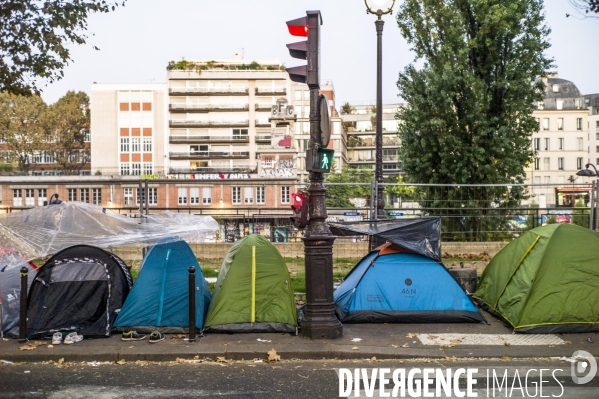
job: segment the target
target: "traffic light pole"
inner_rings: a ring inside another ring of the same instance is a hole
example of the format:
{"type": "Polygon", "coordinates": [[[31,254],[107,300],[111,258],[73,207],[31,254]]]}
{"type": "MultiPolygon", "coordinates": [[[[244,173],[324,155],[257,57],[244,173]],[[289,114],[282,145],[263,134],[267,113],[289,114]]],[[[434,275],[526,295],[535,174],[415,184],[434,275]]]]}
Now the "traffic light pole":
{"type": "Polygon", "coordinates": [[[377,82],[376,105],[376,164],[375,175],[377,184],[376,191],[376,211],[374,219],[385,219],[386,217],[384,207],[385,203],[384,199],[382,147],[383,138],[382,135],[382,113],[383,109],[382,102],[382,37],[384,22],[378,14],[378,18],[375,22],[377,35],[377,82]]]}
{"type": "MultiPolygon", "coordinates": [[[[326,223],[327,213],[325,201],[326,189],[323,184],[324,174],[319,172],[310,172],[310,184],[308,191],[310,196],[309,221],[303,238],[305,255],[306,299],[306,310],[304,318],[301,323],[301,334],[311,339],[330,338],[340,338],[343,334],[342,325],[337,318],[334,311],[332,261],[333,257],[333,243],[335,239],[326,223]]],[[[319,86],[310,85],[310,147],[312,148],[320,142],[320,127],[319,86]]]]}

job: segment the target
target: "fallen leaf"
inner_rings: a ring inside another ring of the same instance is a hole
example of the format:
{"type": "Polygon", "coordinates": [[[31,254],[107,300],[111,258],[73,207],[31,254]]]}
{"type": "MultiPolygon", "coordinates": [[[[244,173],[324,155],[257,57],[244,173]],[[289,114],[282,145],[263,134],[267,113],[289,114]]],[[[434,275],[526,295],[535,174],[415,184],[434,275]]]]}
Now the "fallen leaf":
{"type": "Polygon", "coordinates": [[[221,356],[217,357],[216,358],[216,362],[219,363],[226,363],[229,361],[224,357],[219,357],[221,356]]]}
{"type": "Polygon", "coordinates": [[[376,362],[377,361],[376,357],[373,356],[371,359],[372,362],[376,362]]]}
{"type": "Polygon", "coordinates": [[[428,338],[431,339],[435,339],[439,337],[434,335],[433,335],[429,335],[428,338]]]}
{"type": "Polygon", "coordinates": [[[195,356],[194,357],[195,360],[199,359],[199,355],[197,355],[195,356]]]}
{"type": "Polygon", "coordinates": [[[446,361],[451,362],[456,362],[457,360],[458,359],[454,356],[450,357],[445,356],[447,357],[445,357],[446,361]]]}
{"type": "Polygon", "coordinates": [[[273,347],[271,350],[267,352],[268,356],[268,360],[269,362],[274,361],[280,361],[280,357],[274,349],[273,347]]]}
{"type": "Polygon", "coordinates": [[[452,343],[455,344],[461,343],[463,341],[460,339],[453,339],[449,341],[452,343]]]}
{"type": "Polygon", "coordinates": [[[398,346],[393,344],[391,346],[395,348],[398,348],[398,346]]]}
{"type": "Polygon", "coordinates": [[[186,338],[186,335],[184,334],[174,334],[172,337],[172,339],[181,339],[186,338]]]}
{"type": "Polygon", "coordinates": [[[117,360],[116,364],[123,365],[127,362],[126,361],[125,359],[122,359],[118,361],[117,360]]]}
{"type": "Polygon", "coordinates": [[[501,359],[506,360],[510,360],[513,358],[509,356],[510,355],[504,354],[505,355],[501,356],[501,359]]]}
{"type": "Polygon", "coordinates": [[[409,347],[408,344],[404,344],[403,346],[402,344],[402,348],[408,348],[409,347]]]}
{"type": "Polygon", "coordinates": [[[504,342],[504,345],[507,346],[511,346],[511,344],[507,342],[504,342]]]}
{"type": "Polygon", "coordinates": [[[406,337],[408,338],[412,338],[416,336],[416,334],[410,333],[408,333],[406,337]]]}
{"type": "Polygon", "coordinates": [[[450,348],[456,346],[452,344],[444,344],[439,346],[442,348],[450,348]]]}
{"type": "Polygon", "coordinates": [[[64,358],[60,358],[57,363],[59,364],[63,364],[64,362],[64,358]]]}
{"type": "Polygon", "coordinates": [[[33,342],[19,347],[20,350],[32,350],[41,345],[44,345],[44,343],[39,341],[35,341],[33,342]]]}
{"type": "Polygon", "coordinates": [[[572,344],[572,342],[568,340],[563,342],[565,343],[563,344],[570,345],[572,344]]]}
{"type": "Polygon", "coordinates": [[[360,349],[356,346],[355,346],[350,349],[354,350],[358,350],[360,349]]]}

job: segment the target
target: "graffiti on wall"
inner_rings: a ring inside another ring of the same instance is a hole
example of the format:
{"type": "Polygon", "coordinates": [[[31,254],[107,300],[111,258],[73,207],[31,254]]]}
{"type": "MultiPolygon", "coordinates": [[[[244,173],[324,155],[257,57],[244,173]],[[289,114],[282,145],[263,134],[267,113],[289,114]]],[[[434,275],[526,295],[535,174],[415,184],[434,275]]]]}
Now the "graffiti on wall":
{"type": "Polygon", "coordinates": [[[261,169],[258,177],[265,178],[292,178],[296,176],[297,168],[296,164],[296,160],[290,158],[277,160],[271,157],[263,157],[261,160],[261,169]]]}

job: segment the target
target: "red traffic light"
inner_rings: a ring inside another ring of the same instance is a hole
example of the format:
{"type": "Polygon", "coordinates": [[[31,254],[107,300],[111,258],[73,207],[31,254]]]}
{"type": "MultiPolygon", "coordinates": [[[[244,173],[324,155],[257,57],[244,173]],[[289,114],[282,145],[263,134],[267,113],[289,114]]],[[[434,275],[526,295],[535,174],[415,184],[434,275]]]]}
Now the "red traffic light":
{"type": "Polygon", "coordinates": [[[294,202],[292,206],[291,206],[294,211],[298,210],[301,208],[304,197],[301,193],[292,193],[292,195],[291,195],[294,202]]]}
{"type": "Polygon", "coordinates": [[[290,34],[294,36],[298,36],[307,37],[309,28],[308,27],[307,17],[303,17],[286,22],[290,34]]]}

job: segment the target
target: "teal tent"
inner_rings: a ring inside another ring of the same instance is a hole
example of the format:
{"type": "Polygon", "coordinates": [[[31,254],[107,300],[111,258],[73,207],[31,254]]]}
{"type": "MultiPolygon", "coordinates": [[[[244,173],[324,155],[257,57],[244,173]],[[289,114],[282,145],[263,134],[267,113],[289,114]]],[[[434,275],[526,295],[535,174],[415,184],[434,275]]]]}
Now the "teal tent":
{"type": "Polygon", "coordinates": [[[196,285],[196,329],[202,329],[211,298],[210,292],[194,253],[186,242],[181,240],[175,241],[168,237],[151,248],[144,260],[138,277],[115,323],[115,328],[119,331],[134,330],[145,333],[155,331],[166,333],[183,333],[189,331],[188,268],[193,265],[196,269],[195,277],[196,285]]]}

